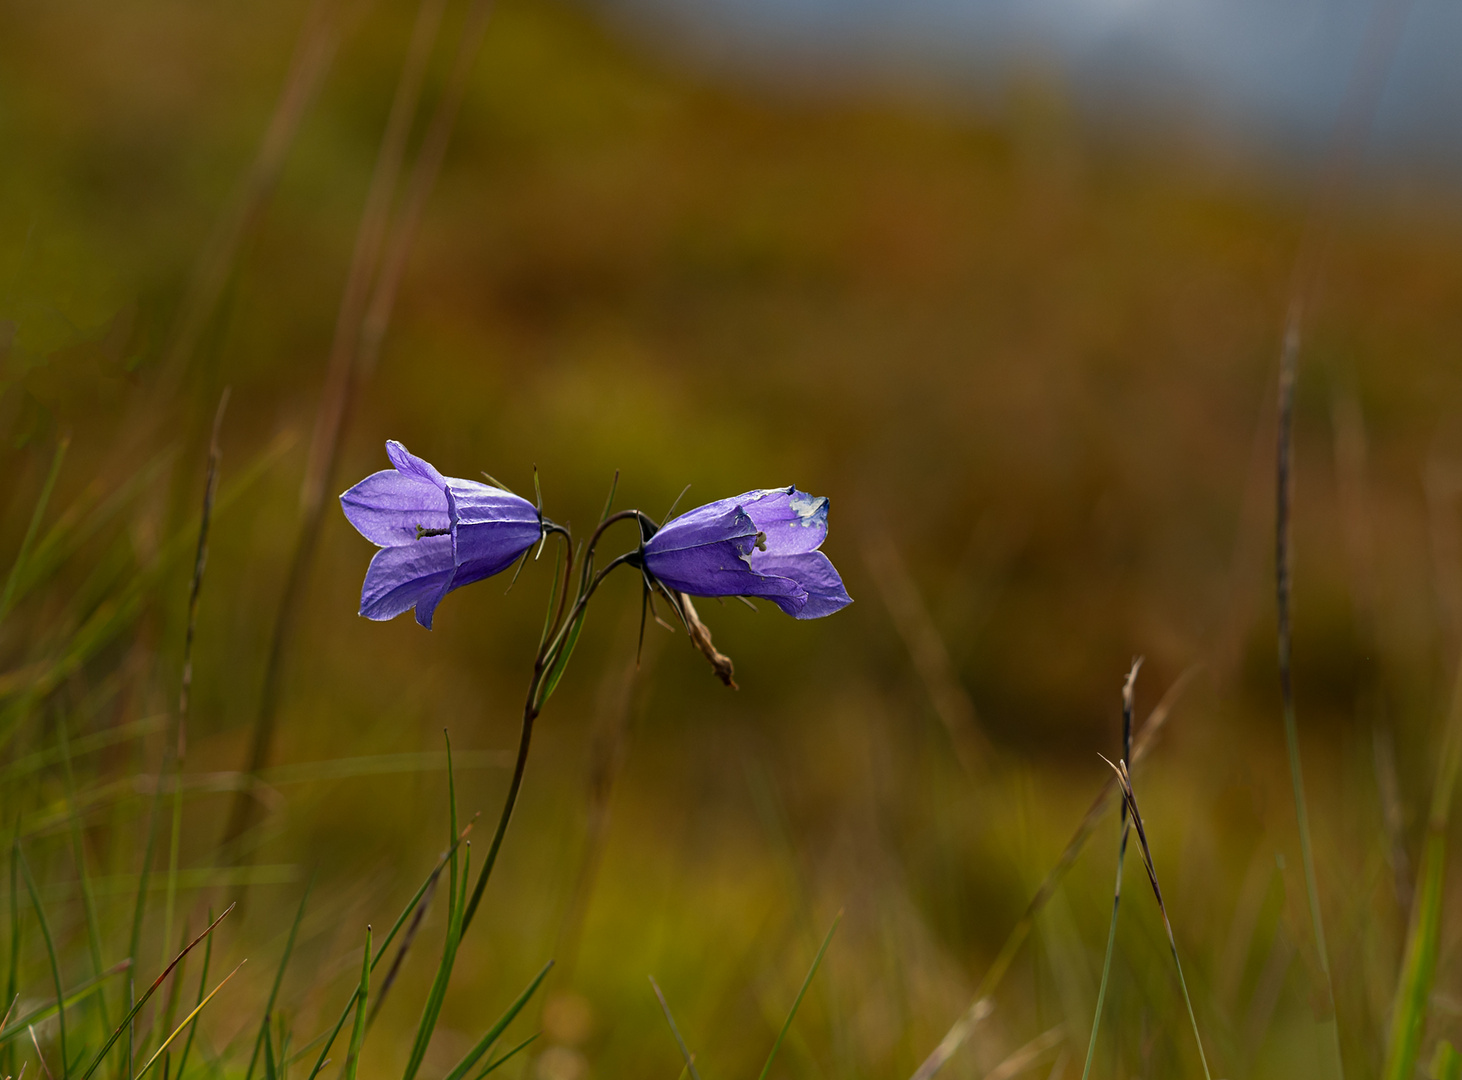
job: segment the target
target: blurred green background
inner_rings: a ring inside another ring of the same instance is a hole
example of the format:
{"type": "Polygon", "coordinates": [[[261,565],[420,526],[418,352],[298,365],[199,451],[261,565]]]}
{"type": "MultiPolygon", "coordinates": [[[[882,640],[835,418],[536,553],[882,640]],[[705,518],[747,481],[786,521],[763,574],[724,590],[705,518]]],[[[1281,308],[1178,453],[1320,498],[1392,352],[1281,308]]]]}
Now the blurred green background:
{"type": "MultiPolygon", "coordinates": [[[[484,842],[498,814],[551,572],[549,560],[451,595],[432,630],[355,616],[370,549],[336,510],[333,495],[386,463],[382,443],[394,437],[453,476],[487,471],[522,492],[539,469],[548,514],[587,534],[619,469],[618,503],[651,513],[788,482],[833,500],[827,551],[857,603],[821,623],[706,601],[700,611],[736,664],[740,691],[725,691],[684,638],[651,625],[637,670],[638,583],[611,578],[538,732],[523,800],[454,979],[425,1075],[440,1076],[548,958],[559,966],[514,1032],[545,1034],[506,1069],[546,1079],[674,1076],[682,1061],[645,976],[659,981],[706,1078],[758,1070],[834,914],[845,917],[773,1070],[778,1077],[909,1076],[955,1020],[1108,773],[1097,753],[1119,754],[1120,685],[1135,654],[1139,720],[1183,671],[1201,664],[1135,783],[1215,1076],[1308,1076],[1326,1045],[1280,722],[1272,580],[1272,469],[1277,349],[1314,170],[1213,134],[1089,118],[1057,77],[1023,77],[980,103],[854,85],[823,94],[718,76],[579,5],[505,0],[493,10],[374,365],[360,368],[282,667],[277,737],[244,843],[219,847],[256,720],[343,288],[417,8],[405,3],[62,3],[7,5],[0,21],[0,565],[18,553],[60,443],[70,442],[0,637],[0,808],[44,884],[68,985],[89,974],[70,813],[74,805],[111,962],[123,958],[157,770],[176,705],[210,425],[225,386],[221,486],[198,615],[174,937],[235,895],[243,904],[216,935],[217,965],[252,960],[204,1015],[194,1068],[247,1057],[295,905],[317,880],[278,1002],[300,1045],[332,1020],[356,977],[362,928],[387,925],[438,858],[447,834],[443,728],[458,755],[458,802],[484,842]],[[264,172],[259,157],[299,68],[318,76],[264,172]],[[77,746],[73,796],[56,759],[59,724],[77,746]]],[[[1385,1041],[1414,868],[1462,631],[1461,218],[1454,185],[1397,169],[1368,179],[1340,215],[1302,358],[1296,425],[1296,691],[1344,1048],[1354,1076],[1375,1074],[1385,1041]]],[[[946,1066],[950,1076],[1080,1076],[1106,934],[1117,824],[1110,814],[1036,925],[985,1021],[946,1066]],[[1026,1072],[1000,1064],[1045,1032],[1026,1072]]],[[[1132,857],[1097,1074],[1193,1076],[1198,1067],[1158,913],[1132,857]]],[[[367,1045],[362,1076],[399,1073],[444,930],[439,898],[367,1045]]],[[[471,20],[466,5],[446,4],[405,155],[408,176],[471,20]]],[[[1446,923],[1427,1039],[1462,1035],[1456,920],[1446,923]]],[[[19,966],[26,1001],[51,993],[43,945],[26,934],[19,966]]],[[[147,922],[138,980],[168,951],[160,917],[147,922]]]]}

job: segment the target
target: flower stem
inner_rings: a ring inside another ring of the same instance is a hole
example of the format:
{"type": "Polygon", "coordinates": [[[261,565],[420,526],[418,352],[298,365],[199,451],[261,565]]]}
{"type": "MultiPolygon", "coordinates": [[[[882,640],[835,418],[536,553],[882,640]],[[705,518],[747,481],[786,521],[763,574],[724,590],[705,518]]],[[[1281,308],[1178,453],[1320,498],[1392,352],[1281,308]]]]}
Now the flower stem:
{"type": "Polygon", "coordinates": [[[607,575],[630,558],[634,552],[617,557],[596,574],[589,578],[595,546],[609,525],[621,520],[638,519],[642,516],[637,510],[625,510],[606,518],[593,533],[586,548],[581,568],[580,589],[573,606],[566,611],[566,600],[574,559],[573,548],[566,531],[560,530],[565,538],[564,584],[557,600],[557,610],[537,656],[525,701],[518,748],[513,773],[499,820],[462,920],[461,933],[465,933],[474,916],[499,853],[520,793],[529,754],[534,726],[544,704],[540,696],[546,673],[551,670],[565,644],[568,630],[582,615],[587,602],[607,575]]]}

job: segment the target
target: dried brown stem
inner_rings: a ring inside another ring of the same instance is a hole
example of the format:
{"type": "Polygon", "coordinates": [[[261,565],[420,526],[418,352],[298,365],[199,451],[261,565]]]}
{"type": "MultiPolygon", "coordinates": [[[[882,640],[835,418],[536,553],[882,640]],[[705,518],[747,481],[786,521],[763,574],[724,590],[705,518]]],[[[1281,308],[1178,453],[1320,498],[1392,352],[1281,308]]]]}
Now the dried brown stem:
{"type": "Polygon", "coordinates": [[[731,659],[717,650],[713,643],[710,630],[700,619],[690,596],[684,593],[675,593],[676,597],[692,643],[707,659],[716,675],[728,688],[738,689],[734,676],[734,665],[731,659]]]}
{"type": "MultiPolygon", "coordinates": [[[[386,124],[356,238],[351,264],[341,301],[321,399],[312,436],[301,493],[301,520],[274,623],[246,772],[254,776],[268,763],[278,713],[284,660],[293,641],[313,554],[321,527],[328,483],[333,471],[359,365],[361,330],[372,282],[378,274],[387,227],[411,127],[445,6],[445,0],[421,0],[386,124]]],[[[222,841],[227,845],[251,825],[253,802],[242,792],[234,800],[222,841]]]]}

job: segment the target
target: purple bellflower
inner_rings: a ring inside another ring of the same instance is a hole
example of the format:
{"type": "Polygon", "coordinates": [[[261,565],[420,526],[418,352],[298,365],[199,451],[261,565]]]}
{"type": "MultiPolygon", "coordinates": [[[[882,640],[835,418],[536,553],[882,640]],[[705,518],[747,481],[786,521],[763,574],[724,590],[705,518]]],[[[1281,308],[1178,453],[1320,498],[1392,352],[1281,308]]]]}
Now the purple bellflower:
{"type": "Polygon", "coordinates": [[[827,535],[828,498],[812,496],[788,487],[754,491],[701,506],[667,522],[643,543],[640,562],[647,573],[671,590],[702,597],[732,596],[763,597],[799,620],[824,617],[852,602],[835,567],[818,549],[827,535]]]}
{"type": "Polygon", "coordinates": [[[388,620],[414,607],[418,623],[430,630],[435,609],[447,592],[503,571],[541,539],[546,525],[534,504],[507,491],[475,481],[442,476],[430,463],[409,453],[400,442],[388,441],[385,449],[394,468],[373,473],[340,496],[344,513],[354,527],[367,539],[381,548],[372,559],[362,589],[360,614],[374,620],[388,620]]]}

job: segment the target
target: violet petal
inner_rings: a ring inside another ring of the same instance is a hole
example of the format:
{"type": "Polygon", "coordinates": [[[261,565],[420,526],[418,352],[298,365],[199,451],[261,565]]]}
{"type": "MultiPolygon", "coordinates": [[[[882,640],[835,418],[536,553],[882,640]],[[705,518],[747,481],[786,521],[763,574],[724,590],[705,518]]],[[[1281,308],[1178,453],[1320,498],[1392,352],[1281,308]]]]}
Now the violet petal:
{"type": "Polygon", "coordinates": [[[366,539],[382,547],[398,546],[417,541],[418,529],[441,530],[449,528],[448,503],[445,493],[430,482],[392,470],[384,470],[370,475],[340,496],[343,511],[350,522],[366,539]]]}

